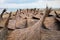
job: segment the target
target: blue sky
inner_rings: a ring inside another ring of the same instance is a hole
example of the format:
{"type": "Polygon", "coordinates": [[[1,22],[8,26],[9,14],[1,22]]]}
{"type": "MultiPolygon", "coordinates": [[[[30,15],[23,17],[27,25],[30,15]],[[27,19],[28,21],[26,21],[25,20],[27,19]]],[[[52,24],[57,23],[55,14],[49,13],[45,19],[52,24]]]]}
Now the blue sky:
{"type": "Polygon", "coordinates": [[[6,0],[5,4],[6,3],[14,3],[18,4],[29,3],[36,2],[38,0],[6,0]]]}
{"type": "Polygon", "coordinates": [[[0,8],[45,8],[47,4],[49,7],[57,8],[60,8],[60,0],[0,0],[0,8]]]}

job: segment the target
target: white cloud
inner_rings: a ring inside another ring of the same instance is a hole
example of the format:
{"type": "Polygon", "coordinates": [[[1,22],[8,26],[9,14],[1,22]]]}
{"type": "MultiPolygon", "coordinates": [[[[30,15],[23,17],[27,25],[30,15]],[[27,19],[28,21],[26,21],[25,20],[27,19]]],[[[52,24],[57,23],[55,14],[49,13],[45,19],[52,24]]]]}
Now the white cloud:
{"type": "Polygon", "coordinates": [[[47,6],[54,7],[60,7],[60,0],[56,0],[54,1],[50,1],[45,3],[49,5],[47,6]]]}
{"type": "Polygon", "coordinates": [[[4,1],[4,0],[0,0],[0,4],[5,2],[4,1]]]}

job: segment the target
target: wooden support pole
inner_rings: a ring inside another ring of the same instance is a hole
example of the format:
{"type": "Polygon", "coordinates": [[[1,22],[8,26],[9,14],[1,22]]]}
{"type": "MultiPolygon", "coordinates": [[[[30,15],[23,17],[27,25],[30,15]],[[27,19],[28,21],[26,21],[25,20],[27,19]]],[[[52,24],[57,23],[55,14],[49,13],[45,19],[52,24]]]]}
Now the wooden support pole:
{"type": "Polygon", "coordinates": [[[28,12],[29,8],[28,10],[27,8],[27,14],[28,12]]]}
{"type": "Polygon", "coordinates": [[[46,17],[48,17],[50,12],[52,11],[51,8],[46,7],[45,14],[46,12],[46,17]]]}
{"type": "Polygon", "coordinates": [[[9,20],[11,16],[11,13],[13,12],[10,12],[9,16],[5,24],[5,27],[7,27],[9,22],[9,20]]]}
{"type": "Polygon", "coordinates": [[[1,19],[4,13],[5,11],[6,13],[6,9],[4,9],[1,14],[0,17],[1,19]]]}

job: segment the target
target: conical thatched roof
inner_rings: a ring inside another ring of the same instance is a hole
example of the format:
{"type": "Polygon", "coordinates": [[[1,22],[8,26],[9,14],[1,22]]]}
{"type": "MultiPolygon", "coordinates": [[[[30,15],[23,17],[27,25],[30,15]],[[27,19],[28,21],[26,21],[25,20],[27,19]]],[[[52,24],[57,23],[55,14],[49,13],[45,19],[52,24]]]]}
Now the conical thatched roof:
{"type": "Polygon", "coordinates": [[[45,24],[46,28],[50,29],[51,30],[57,30],[57,26],[55,22],[56,22],[55,18],[53,17],[46,17],[44,24],[45,24]]]}

